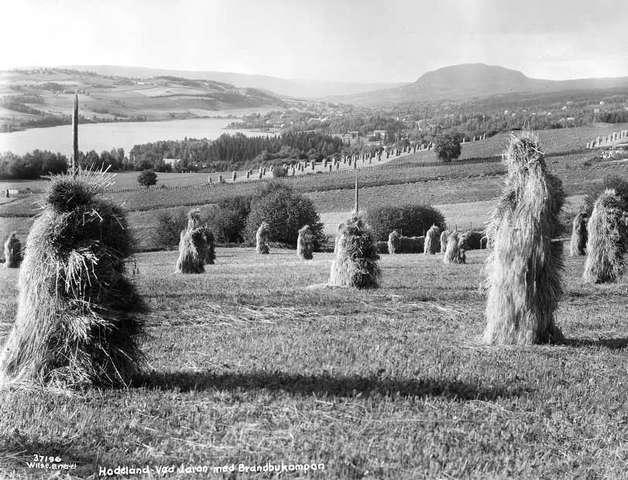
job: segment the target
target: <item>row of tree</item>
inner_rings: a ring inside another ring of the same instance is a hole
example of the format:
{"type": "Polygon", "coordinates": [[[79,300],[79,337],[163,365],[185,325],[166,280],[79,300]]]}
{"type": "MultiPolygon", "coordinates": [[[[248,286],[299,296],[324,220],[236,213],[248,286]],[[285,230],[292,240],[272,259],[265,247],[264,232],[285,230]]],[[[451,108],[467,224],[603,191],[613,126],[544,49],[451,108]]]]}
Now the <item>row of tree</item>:
{"type": "Polygon", "coordinates": [[[152,168],[157,171],[167,171],[171,167],[164,162],[164,158],[172,158],[180,160],[174,168],[183,171],[196,171],[202,169],[213,171],[221,171],[239,169],[249,167],[257,167],[270,160],[281,159],[317,159],[330,156],[341,151],[343,145],[340,139],[319,133],[293,132],[275,136],[263,136],[249,137],[240,133],[233,135],[223,134],[217,140],[199,139],[190,139],[154,142],[134,146],[130,153],[130,161],[134,169],[141,170],[152,168]]]}

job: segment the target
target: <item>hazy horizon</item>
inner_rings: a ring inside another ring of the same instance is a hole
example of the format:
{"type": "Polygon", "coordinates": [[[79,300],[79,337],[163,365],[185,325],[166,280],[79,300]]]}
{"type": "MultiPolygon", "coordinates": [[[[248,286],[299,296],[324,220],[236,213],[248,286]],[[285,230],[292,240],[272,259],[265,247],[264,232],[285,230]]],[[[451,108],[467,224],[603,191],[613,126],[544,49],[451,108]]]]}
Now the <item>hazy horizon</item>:
{"type": "Polygon", "coordinates": [[[532,78],[559,80],[628,76],[628,56],[621,41],[628,14],[621,1],[576,2],[531,0],[522,4],[507,4],[493,0],[358,1],[354,0],[302,2],[284,0],[246,1],[139,0],[129,4],[122,1],[26,0],[5,5],[5,25],[0,32],[0,41],[15,48],[4,50],[0,63],[0,70],[31,67],[51,67],[65,65],[138,67],[175,70],[227,72],[311,81],[371,83],[411,83],[425,72],[456,64],[481,63],[515,69],[532,78]]]}

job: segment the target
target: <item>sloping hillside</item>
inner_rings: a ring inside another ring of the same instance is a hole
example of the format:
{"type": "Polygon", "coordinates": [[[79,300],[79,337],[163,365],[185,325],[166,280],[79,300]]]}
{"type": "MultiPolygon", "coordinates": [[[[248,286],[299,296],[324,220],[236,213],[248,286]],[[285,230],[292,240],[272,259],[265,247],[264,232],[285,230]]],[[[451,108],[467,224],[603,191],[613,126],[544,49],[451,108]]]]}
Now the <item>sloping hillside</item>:
{"type": "Polygon", "coordinates": [[[441,68],[424,74],[416,82],[395,88],[374,91],[361,94],[339,97],[335,99],[350,103],[362,104],[406,103],[444,99],[458,100],[476,97],[487,97],[495,95],[526,92],[537,93],[614,88],[623,87],[628,89],[628,77],[601,79],[581,79],[562,81],[546,80],[529,78],[521,72],[503,67],[480,64],[464,64],[441,68]]]}
{"type": "Polygon", "coordinates": [[[0,131],[15,130],[39,126],[48,126],[67,123],[72,107],[74,91],[80,93],[82,121],[134,121],[200,117],[210,115],[215,111],[270,106],[284,106],[285,102],[273,93],[252,88],[239,88],[226,83],[207,80],[193,80],[171,76],[160,76],[141,79],[111,76],[73,70],[55,69],[36,69],[0,72],[0,131]]]}
{"type": "Polygon", "coordinates": [[[140,67],[109,65],[75,65],[68,68],[84,71],[89,71],[107,75],[118,75],[128,77],[148,77],[165,75],[176,76],[192,79],[225,82],[240,87],[256,88],[271,91],[280,95],[301,98],[319,98],[334,95],[348,95],[400,86],[403,83],[370,83],[297,79],[289,79],[263,75],[255,75],[229,72],[209,71],[176,70],[140,67]]]}

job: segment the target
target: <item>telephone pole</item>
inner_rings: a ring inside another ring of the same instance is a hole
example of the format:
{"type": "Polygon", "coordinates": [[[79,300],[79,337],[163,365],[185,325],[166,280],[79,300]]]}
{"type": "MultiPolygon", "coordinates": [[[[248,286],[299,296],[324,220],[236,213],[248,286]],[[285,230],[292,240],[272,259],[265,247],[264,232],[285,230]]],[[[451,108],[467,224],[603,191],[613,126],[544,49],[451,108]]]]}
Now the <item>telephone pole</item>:
{"type": "Polygon", "coordinates": [[[72,159],[70,167],[71,168],[72,176],[76,177],[78,174],[79,154],[78,139],[78,125],[79,121],[78,110],[78,93],[75,93],[73,114],[72,117],[73,139],[73,152],[72,159]]]}

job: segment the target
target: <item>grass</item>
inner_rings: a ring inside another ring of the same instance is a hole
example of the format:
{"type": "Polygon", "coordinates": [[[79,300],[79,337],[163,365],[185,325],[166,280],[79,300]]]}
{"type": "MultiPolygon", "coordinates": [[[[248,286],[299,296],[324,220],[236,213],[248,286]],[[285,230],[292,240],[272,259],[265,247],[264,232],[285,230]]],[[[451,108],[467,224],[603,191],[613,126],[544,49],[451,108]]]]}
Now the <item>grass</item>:
{"type": "MultiPolygon", "coordinates": [[[[203,275],[184,276],[172,274],[176,252],[138,254],[139,274],[134,278],[152,310],[146,317],[150,335],[143,344],[153,370],[128,390],[87,390],[74,395],[48,391],[0,392],[0,461],[6,477],[14,469],[18,478],[39,478],[40,471],[25,469],[25,463],[34,454],[61,456],[64,462],[77,462],[76,478],[96,477],[96,466],[186,464],[325,463],[324,473],[310,472],[306,478],[381,478],[400,479],[435,478],[622,478],[627,452],[622,446],[628,432],[624,393],[626,352],[625,305],[628,282],[602,287],[584,286],[579,279],[583,259],[567,259],[566,291],[556,318],[568,339],[565,345],[521,348],[481,347],[474,341],[483,330],[483,299],[476,288],[485,251],[470,251],[467,265],[443,265],[440,256],[404,255],[382,256],[383,287],[371,293],[306,287],[326,281],[332,254],[315,254],[314,261],[298,261],[294,252],[274,249],[269,256],[255,255],[252,249],[218,249],[217,263],[203,275]]],[[[16,272],[4,272],[0,277],[0,337],[7,332],[15,312],[16,272]]],[[[236,478],[271,478],[260,473],[236,478]]],[[[180,474],[167,478],[208,478],[180,474]]]]}

